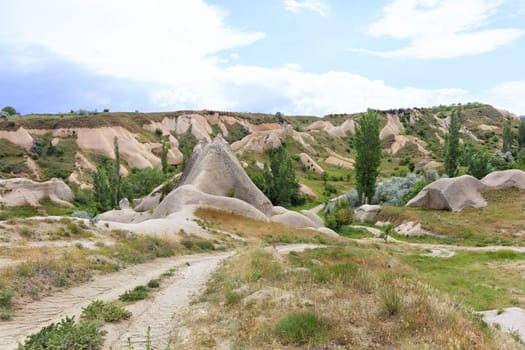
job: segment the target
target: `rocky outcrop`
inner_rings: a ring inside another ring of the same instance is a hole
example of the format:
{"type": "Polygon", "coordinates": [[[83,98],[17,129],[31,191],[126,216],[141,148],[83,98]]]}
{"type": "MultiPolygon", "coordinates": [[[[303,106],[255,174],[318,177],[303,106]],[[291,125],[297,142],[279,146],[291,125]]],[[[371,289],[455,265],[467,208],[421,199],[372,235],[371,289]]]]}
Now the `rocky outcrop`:
{"type": "Polygon", "coordinates": [[[320,120],[313,123],[306,128],[307,131],[319,130],[323,131],[327,133],[333,137],[345,137],[349,133],[355,134],[355,124],[353,119],[348,119],[342,124],[338,126],[334,126],[330,121],[320,120]]]}
{"type": "Polygon", "coordinates": [[[70,188],[61,180],[54,178],[45,182],[36,182],[22,178],[13,178],[15,179],[0,180],[0,204],[7,207],[26,206],[41,207],[41,200],[48,199],[56,204],[69,207],[74,207],[68,202],[74,200],[74,195],[70,188]]]}
{"type": "Polygon", "coordinates": [[[29,151],[33,145],[34,140],[27,130],[25,130],[22,126],[15,131],[0,130],[0,139],[5,139],[14,144],[19,146],[23,148],[27,151],[29,151]]]}
{"type": "Polygon", "coordinates": [[[212,143],[206,144],[201,142],[196,146],[180,180],[179,186],[192,185],[198,190],[211,195],[237,198],[248,203],[266,215],[270,215],[272,206],[271,202],[267,198],[253,183],[244,170],[242,166],[232,152],[228,144],[221,137],[217,137],[212,143]]]}
{"type": "Polygon", "coordinates": [[[437,180],[423,188],[416,196],[407,203],[407,206],[422,207],[432,209],[459,211],[465,208],[470,207],[479,208],[488,205],[481,193],[489,188],[480,181],[473,177],[468,175],[463,176],[452,178],[445,178],[437,180]]]}
{"type": "Polygon", "coordinates": [[[300,153],[299,155],[301,163],[302,163],[305,168],[317,174],[322,174],[325,172],[324,171],[308,154],[304,153],[300,153]]]}
{"type": "Polygon", "coordinates": [[[396,114],[388,114],[387,117],[387,123],[382,129],[380,133],[380,139],[383,140],[390,136],[394,136],[398,135],[404,131],[404,127],[400,121],[398,115],[396,114]]]}
{"type": "Polygon", "coordinates": [[[294,130],[291,125],[286,125],[280,129],[265,130],[261,131],[256,131],[231,145],[233,151],[242,153],[245,152],[263,153],[267,150],[280,147],[283,141],[289,136],[306,150],[309,152],[314,153],[313,149],[307,141],[313,142],[314,140],[312,136],[307,133],[301,133],[294,130]]]}
{"type": "Polygon", "coordinates": [[[500,171],[495,171],[489,174],[480,181],[485,185],[493,189],[501,189],[513,187],[518,188],[525,190],[525,171],[520,170],[516,169],[512,169],[508,170],[500,171]]]}

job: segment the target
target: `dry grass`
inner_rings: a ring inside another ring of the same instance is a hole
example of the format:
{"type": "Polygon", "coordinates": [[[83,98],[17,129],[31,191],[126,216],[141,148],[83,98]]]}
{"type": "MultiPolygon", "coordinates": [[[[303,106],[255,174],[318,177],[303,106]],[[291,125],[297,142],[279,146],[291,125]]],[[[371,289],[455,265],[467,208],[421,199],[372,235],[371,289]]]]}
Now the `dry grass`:
{"type": "Polygon", "coordinates": [[[471,310],[456,305],[433,289],[409,277],[410,268],[389,253],[372,247],[337,247],[312,250],[301,253],[293,253],[282,259],[259,249],[248,250],[226,263],[210,282],[206,291],[187,318],[190,329],[190,342],[181,346],[200,348],[223,346],[233,348],[296,349],[299,344],[283,344],[275,333],[276,323],[286,315],[310,311],[327,326],[327,336],[321,340],[314,338],[305,341],[300,348],[395,349],[405,348],[410,349],[512,349],[518,346],[511,337],[492,333],[472,316],[471,310]]]}
{"type": "Polygon", "coordinates": [[[269,243],[294,243],[301,242],[324,243],[330,242],[335,243],[336,241],[315,231],[304,229],[296,229],[279,223],[271,222],[264,222],[214,209],[206,209],[200,208],[195,211],[195,215],[200,219],[201,226],[205,227],[212,231],[215,230],[227,231],[249,240],[260,240],[269,243]]]}

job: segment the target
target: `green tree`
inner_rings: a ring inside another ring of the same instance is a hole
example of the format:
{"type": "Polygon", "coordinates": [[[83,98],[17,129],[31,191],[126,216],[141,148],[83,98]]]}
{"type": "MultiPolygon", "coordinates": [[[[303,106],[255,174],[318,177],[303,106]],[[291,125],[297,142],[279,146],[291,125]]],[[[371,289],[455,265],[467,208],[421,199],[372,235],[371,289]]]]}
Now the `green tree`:
{"type": "Polygon", "coordinates": [[[356,187],[359,197],[363,203],[368,202],[374,196],[376,185],[376,179],[379,173],[379,169],[381,157],[380,123],[378,113],[369,109],[367,113],[361,117],[359,124],[357,128],[353,139],[353,143],[356,153],[355,159],[356,183],[356,187]]]}
{"type": "Polygon", "coordinates": [[[106,170],[104,165],[99,165],[94,175],[94,183],[93,194],[97,207],[98,211],[106,211],[110,209],[110,202],[108,196],[111,192],[107,175],[106,170]]]}
{"type": "Polygon", "coordinates": [[[270,166],[265,164],[263,172],[264,185],[261,189],[274,205],[288,206],[292,204],[299,204],[301,198],[298,192],[298,185],[296,181],[296,176],[291,157],[283,147],[269,150],[270,160],[270,166]]]}
{"type": "Polygon", "coordinates": [[[168,172],[168,155],[169,145],[166,141],[162,141],[162,151],[161,156],[162,172],[165,174],[169,173],[168,172]]]}
{"type": "Polygon", "coordinates": [[[525,119],[521,119],[518,130],[518,140],[519,148],[520,150],[524,148],[525,148],[525,119]]]}
{"type": "Polygon", "coordinates": [[[512,147],[514,139],[514,135],[512,131],[510,122],[508,120],[504,125],[502,138],[503,136],[503,153],[512,151],[512,147]]]}
{"type": "Polygon", "coordinates": [[[462,122],[461,117],[461,111],[457,109],[452,112],[450,123],[448,130],[448,134],[446,135],[445,154],[445,172],[449,177],[453,177],[457,175],[458,170],[459,156],[459,135],[462,122]]]}
{"type": "Polygon", "coordinates": [[[479,179],[485,177],[490,171],[490,157],[486,150],[482,149],[476,149],[472,154],[469,160],[467,173],[479,179]]]}
{"type": "Polygon", "coordinates": [[[2,108],[2,112],[4,112],[8,114],[9,116],[16,115],[17,113],[16,109],[14,107],[10,106],[4,106],[6,107],[2,108]]]}

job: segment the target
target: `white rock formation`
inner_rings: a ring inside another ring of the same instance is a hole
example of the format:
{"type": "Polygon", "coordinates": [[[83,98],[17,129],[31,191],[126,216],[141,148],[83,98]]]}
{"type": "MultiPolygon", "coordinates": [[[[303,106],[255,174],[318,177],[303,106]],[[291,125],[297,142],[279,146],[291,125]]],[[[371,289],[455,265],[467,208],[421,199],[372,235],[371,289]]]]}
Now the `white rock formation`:
{"type": "Polygon", "coordinates": [[[495,171],[485,176],[481,181],[485,185],[493,189],[502,189],[512,187],[519,188],[525,190],[525,171],[520,170],[516,169],[512,169],[508,170],[500,171],[495,171]]]}
{"type": "Polygon", "coordinates": [[[22,178],[16,178],[12,179],[0,180],[0,204],[9,207],[23,206],[25,205],[37,207],[41,206],[40,201],[47,198],[56,204],[69,207],[73,207],[69,201],[74,200],[74,195],[70,188],[61,180],[54,178],[45,182],[36,182],[22,178]]]}
{"type": "Polygon", "coordinates": [[[480,181],[473,177],[468,175],[452,178],[445,178],[437,180],[426,186],[412,199],[407,204],[407,206],[423,207],[425,208],[456,211],[459,211],[467,207],[479,208],[488,205],[481,193],[489,188],[480,181]]]}
{"type": "Polygon", "coordinates": [[[356,209],[354,217],[356,221],[357,220],[361,222],[375,222],[377,214],[380,212],[381,208],[379,205],[374,205],[364,204],[356,209]]]}

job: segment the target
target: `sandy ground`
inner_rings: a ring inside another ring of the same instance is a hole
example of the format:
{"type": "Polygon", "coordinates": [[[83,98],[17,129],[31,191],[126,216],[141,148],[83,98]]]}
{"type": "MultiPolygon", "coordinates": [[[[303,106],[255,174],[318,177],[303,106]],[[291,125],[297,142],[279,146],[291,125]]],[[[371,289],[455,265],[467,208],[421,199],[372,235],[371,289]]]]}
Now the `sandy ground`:
{"type": "Polygon", "coordinates": [[[516,307],[512,307],[501,310],[492,310],[481,312],[480,313],[483,317],[484,321],[491,325],[498,324],[501,328],[503,330],[510,332],[516,332],[519,337],[520,337],[521,341],[525,343],[525,309],[520,308],[516,307]]]}
{"type": "MultiPolygon", "coordinates": [[[[91,281],[80,286],[68,289],[54,295],[26,305],[22,309],[16,310],[16,316],[10,321],[0,325],[0,349],[16,349],[18,343],[23,341],[25,337],[38,331],[44,326],[57,322],[67,316],[75,316],[78,320],[82,309],[94,300],[112,301],[117,299],[120,294],[138,285],[143,285],[171,269],[175,269],[173,276],[161,281],[161,288],[145,300],[126,306],[134,314],[130,320],[112,324],[106,324],[105,328],[108,332],[105,338],[104,348],[128,349],[128,337],[135,348],[141,348],[145,345],[147,332],[149,326],[153,349],[161,349],[165,347],[178,324],[182,324],[184,312],[192,300],[201,293],[212,274],[224,260],[233,255],[232,251],[218,254],[202,254],[160,259],[147,263],[130,267],[114,273],[98,276],[91,281]]],[[[314,244],[296,244],[271,248],[280,254],[322,247],[314,244]]]]}
{"type": "MultiPolygon", "coordinates": [[[[136,286],[145,284],[171,268],[182,268],[179,276],[186,276],[185,281],[190,283],[186,289],[186,293],[197,292],[195,288],[200,287],[200,283],[192,283],[197,279],[203,283],[206,281],[195,276],[188,280],[188,273],[194,272],[205,274],[206,278],[219,263],[230,255],[229,253],[218,254],[195,255],[160,259],[147,263],[130,267],[117,272],[97,277],[93,280],[80,286],[68,289],[46,298],[26,305],[21,309],[16,310],[16,314],[11,321],[2,323],[0,327],[0,349],[15,349],[18,343],[22,341],[25,337],[38,331],[43,327],[51,323],[60,321],[63,317],[76,315],[77,320],[83,308],[94,300],[100,300],[109,301],[118,299],[119,295],[136,286]],[[184,271],[189,268],[189,272],[184,271]]],[[[147,325],[143,324],[143,336],[147,330],[147,325]]],[[[159,298],[159,302],[170,298],[159,298]]],[[[160,315],[154,319],[161,320],[160,315]]],[[[113,336],[114,339],[121,338],[113,336]]]]}

